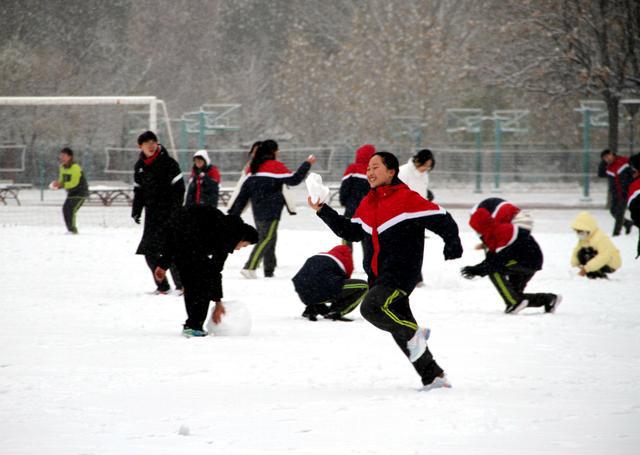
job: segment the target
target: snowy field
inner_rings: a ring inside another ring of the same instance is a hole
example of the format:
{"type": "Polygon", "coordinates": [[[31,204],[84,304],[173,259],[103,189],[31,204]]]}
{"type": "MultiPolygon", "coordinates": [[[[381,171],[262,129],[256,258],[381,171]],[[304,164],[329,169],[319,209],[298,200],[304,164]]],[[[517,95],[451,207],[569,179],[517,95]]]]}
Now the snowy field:
{"type": "MultiPolygon", "coordinates": [[[[387,334],[372,327],[355,312],[355,322],[306,321],[299,316],[303,309],[289,280],[306,258],[339,242],[306,207],[295,217],[283,216],[277,251],[279,267],[273,280],[244,281],[238,274],[249,250],[231,255],[224,275],[225,299],[245,301],[254,317],[251,336],[184,339],[179,333],[185,316],[182,297],[149,295],[153,286],[143,258],[133,254],[142,231],[138,226],[110,228],[82,224],[93,212],[111,210],[127,219],[128,208],[85,207],[79,213],[80,236],[64,235],[59,207],[54,208],[56,224],[0,227],[2,291],[0,297],[0,454],[477,454],[638,454],[640,449],[640,260],[633,260],[638,232],[614,239],[623,256],[623,267],[607,281],[586,281],[569,268],[569,257],[576,240],[568,225],[579,210],[534,210],[535,234],[545,254],[545,267],[529,284],[529,290],[561,293],[565,298],[556,315],[545,315],[537,308],[509,317],[488,279],[464,280],[457,274],[461,266],[480,262],[482,253],[472,250],[476,240],[467,225],[467,210],[451,210],[461,229],[465,253],[462,260],[443,262],[441,241],[432,234],[426,243],[425,286],[412,293],[412,307],[419,321],[433,328],[429,346],[453,384],[453,389],[419,392],[420,380],[387,334]]],[[[602,209],[593,212],[609,234],[613,219],[602,209]]],[[[361,276],[360,249],[356,248],[357,276],[361,276]]]]}

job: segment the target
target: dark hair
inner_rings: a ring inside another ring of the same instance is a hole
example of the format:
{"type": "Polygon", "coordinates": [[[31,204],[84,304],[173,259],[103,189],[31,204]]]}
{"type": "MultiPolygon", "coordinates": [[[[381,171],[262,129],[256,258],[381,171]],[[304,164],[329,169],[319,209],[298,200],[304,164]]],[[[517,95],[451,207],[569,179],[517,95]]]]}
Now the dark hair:
{"type": "Polygon", "coordinates": [[[254,142],[250,149],[248,153],[249,154],[255,153],[255,152],[257,149],[262,143],[262,141],[258,141],[254,142]]]}
{"type": "Polygon", "coordinates": [[[61,149],[60,152],[61,153],[65,154],[71,157],[75,156],[74,155],[74,153],[72,149],[68,147],[65,147],[61,149]]]}
{"type": "Polygon", "coordinates": [[[256,151],[251,161],[250,166],[250,172],[253,174],[257,173],[260,166],[265,162],[269,160],[275,159],[275,154],[278,150],[278,145],[276,141],[272,140],[266,140],[261,142],[256,151]]]}
{"type": "Polygon", "coordinates": [[[153,141],[157,143],[158,139],[156,135],[151,131],[145,131],[145,132],[138,136],[137,141],[138,145],[142,145],[144,143],[148,141],[153,141]]]}
{"type": "Polygon", "coordinates": [[[601,152],[600,157],[602,158],[606,155],[612,153],[615,155],[615,153],[614,153],[609,149],[605,149],[601,152]]]}
{"type": "Polygon", "coordinates": [[[432,170],[435,166],[435,159],[431,150],[427,149],[422,149],[415,154],[412,159],[414,164],[420,166],[424,165],[427,161],[432,160],[432,170]]]}
{"type": "Polygon", "coordinates": [[[640,153],[633,155],[629,158],[629,162],[633,168],[637,171],[640,171],[640,153]]]}
{"type": "Polygon", "coordinates": [[[399,176],[398,178],[399,170],[399,161],[395,155],[389,152],[385,151],[380,151],[373,154],[372,156],[379,156],[387,169],[395,171],[391,184],[395,184],[400,183],[399,176]]]}

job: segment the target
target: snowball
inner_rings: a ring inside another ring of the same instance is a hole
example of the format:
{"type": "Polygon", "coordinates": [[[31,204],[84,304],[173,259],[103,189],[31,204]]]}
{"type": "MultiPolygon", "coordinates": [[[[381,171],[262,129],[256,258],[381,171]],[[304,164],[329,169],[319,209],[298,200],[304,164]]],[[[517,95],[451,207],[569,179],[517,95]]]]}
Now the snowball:
{"type": "Polygon", "coordinates": [[[222,318],[219,324],[214,324],[210,314],[207,323],[207,329],[209,333],[218,336],[248,336],[251,330],[252,322],[251,315],[247,307],[244,303],[236,301],[223,302],[226,313],[222,315],[222,318]]]}

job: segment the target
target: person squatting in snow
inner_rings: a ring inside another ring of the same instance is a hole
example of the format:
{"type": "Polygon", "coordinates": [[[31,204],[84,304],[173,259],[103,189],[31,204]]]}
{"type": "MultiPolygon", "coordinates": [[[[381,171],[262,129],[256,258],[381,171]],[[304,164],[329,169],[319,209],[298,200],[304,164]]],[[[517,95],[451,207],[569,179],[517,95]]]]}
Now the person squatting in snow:
{"type": "Polygon", "coordinates": [[[472,209],[469,224],[480,237],[486,257],[481,263],[471,266],[466,266],[461,269],[462,277],[469,279],[487,276],[500,294],[506,306],[505,313],[516,314],[526,307],[544,307],[546,313],[554,313],[561,300],[560,296],[550,293],[524,293],[525,287],[537,271],[541,270],[543,262],[542,250],[531,234],[532,220],[521,212],[518,207],[499,198],[489,198],[479,203],[472,209]]]}
{"type": "Polygon", "coordinates": [[[599,229],[596,220],[589,212],[583,211],[577,215],[571,226],[578,237],[578,242],[573,250],[571,258],[571,266],[580,268],[579,275],[592,279],[599,278],[607,278],[607,275],[616,271],[621,265],[621,260],[620,253],[606,233],[599,229]]]}
{"type": "MultiPolygon", "coordinates": [[[[630,165],[632,166],[634,179],[629,188],[627,204],[631,214],[631,218],[636,227],[640,228],[640,153],[630,157],[630,165]]],[[[638,242],[636,252],[636,260],[640,255],[640,231],[639,233],[638,242]]]]}
{"type": "Polygon", "coordinates": [[[244,277],[252,279],[257,277],[256,270],[264,259],[264,277],[273,277],[277,262],[275,252],[278,225],[285,202],[282,190],[284,185],[295,186],[302,182],[316,158],[312,154],[303,162],[295,173],[291,171],[281,162],[277,160],[279,150],[276,142],[272,140],[266,140],[259,145],[250,164],[250,174],[244,182],[237,198],[229,210],[229,214],[240,216],[249,200],[251,203],[255,224],[259,234],[259,241],[253,249],[241,272],[244,277]]]}
{"type": "MultiPolygon", "coordinates": [[[[170,285],[166,278],[157,282],[154,272],[156,268],[164,235],[165,225],[175,210],[181,207],[183,202],[185,189],[184,181],[178,163],[170,157],[167,151],[158,141],[157,137],[152,131],[146,131],[139,136],[137,142],[141,151],[139,158],[134,167],[134,197],[132,207],[132,218],[138,225],[144,208],[145,212],[143,235],[135,254],[144,255],[157,287],[155,293],[166,294],[170,289],[170,285]]],[[[172,276],[177,290],[182,290],[182,285],[178,271],[175,267],[171,267],[172,276]]]]}
{"type": "Polygon", "coordinates": [[[353,271],[353,261],[351,249],[346,245],[338,245],[327,252],[314,255],[307,260],[292,280],[296,291],[301,301],[307,306],[301,316],[316,322],[318,314],[326,319],[339,320],[351,320],[344,317],[354,310],[359,305],[368,289],[367,281],[350,278],[353,271]]]}
{"type": "Polygon", "coordinates": [[[194,154],[193,161],[194,163],[188,185],[185,203],[186,206],[197,205],[209,205],[217,208],[219,196],[219,186],[221,179],[219,171],[216,166],[212,165],[210,159],[206,150],[199,150],[194,154]]]}
{"type": "Polygon", "coordinates": [[[227,257],[235,251],[258,241],[258,232],[251,226],[244,223],[240,217],[232,215],[225,215],[217,209],[210,206],[198,205],[180,208],[172,216],[163,232],[163,242],[154,272],[157,281],[165,280],[165,272],[173,262],[178,269],[184,285],[184,299],[187,317],[183,327],[183,335],[187,337],[208,335],[202,328],[207,316],[210,301],[215,301],[215,306],[212,317],[214,323],[219,323],[225,311],[223,303],[222,272],[227,257]]]}
{"type": "Polygon", "coordinates": [[[328,205],[308,199],[308,204],[336,235],[346,240],[363,242],[364,250],[363,266],[368,277],[369,290],[365,295],[360,307],[362,316],[374,326],[389,333],[420,376],[426,390],[438,387],[450,387],[443,370],[436,362],[427,345],[430,330],[418,326],[409,306],[409,297],[417,284],[423,260],[424,246],[424,230],[429,229],[444,239],[444,259],[449,260],[460,258],[463,252],[458,233],[458,227],[450,214],[440,207],[412,191],[398,179],[399,164],[397,159],[392,153],[380,151],[374,154],[368,163],[367,174],[370,190],[358,206],[352,219],[340,215],[328,205]]]}

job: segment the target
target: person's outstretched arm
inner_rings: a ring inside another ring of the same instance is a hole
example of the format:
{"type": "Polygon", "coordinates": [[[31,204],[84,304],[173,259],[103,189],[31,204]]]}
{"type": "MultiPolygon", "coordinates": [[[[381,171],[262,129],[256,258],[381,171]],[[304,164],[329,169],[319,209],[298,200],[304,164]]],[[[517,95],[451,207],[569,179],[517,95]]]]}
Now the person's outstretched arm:
{"type": "Polygon", "coordinates": [[[349,219],[339,214],[327,204],[312,203],[310,198],[308,198],[308,203],[310,207],[317,211],[315,212],[331,230],[339,237],[348,241],[354,242],[361,241],[364,237],[365,232],[360,224],[353,222],[349,219]]]}

